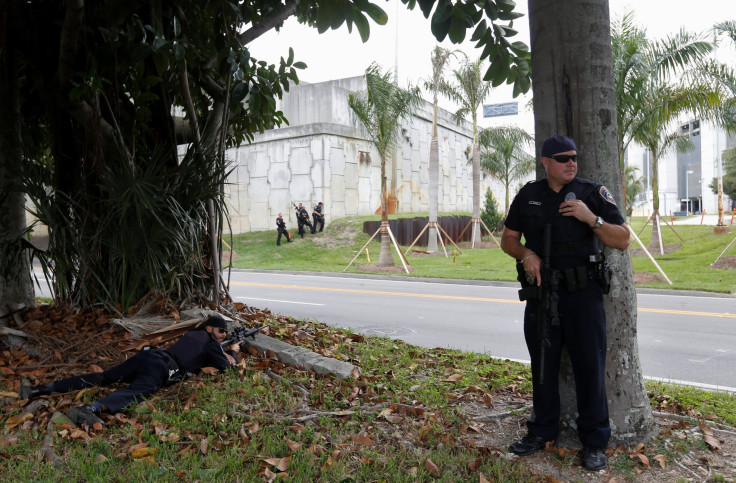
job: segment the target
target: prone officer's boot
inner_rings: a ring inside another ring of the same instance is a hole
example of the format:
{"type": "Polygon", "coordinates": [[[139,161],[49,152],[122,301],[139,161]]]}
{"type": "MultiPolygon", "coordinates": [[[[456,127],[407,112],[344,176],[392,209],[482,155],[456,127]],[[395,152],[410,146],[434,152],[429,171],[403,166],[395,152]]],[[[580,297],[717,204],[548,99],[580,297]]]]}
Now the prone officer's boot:
{"type": "Polygon", "coordinates": [[[20,400],[27,400],[35,398],[39,396],[51,394],[52,390],[51,385],[33,386],[24,385],[19,388],[18,393],[20,400]]]}

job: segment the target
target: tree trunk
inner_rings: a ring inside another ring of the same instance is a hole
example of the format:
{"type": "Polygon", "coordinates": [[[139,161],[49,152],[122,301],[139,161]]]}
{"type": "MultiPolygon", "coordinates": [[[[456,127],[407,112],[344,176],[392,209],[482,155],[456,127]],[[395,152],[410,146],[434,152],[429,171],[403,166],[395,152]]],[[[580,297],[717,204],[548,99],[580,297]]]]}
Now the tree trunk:
{"type": "Polygon", "coordinates": [[[648,247],[650,251],[659,250],[662,245],[661,234],[661,229],[659,225],[659,209],[658,174],[658,157],[656,153],[652,153],[652,188],[653,198],[652,231],[649,245],[648,247]]]}
{"type": "MultiPolygon", "coordinates": [[[[572,1],[529,0],[536,143],[539,150],[544,139],[555,134],[572,136],[577,143],[580,156],[579,175],[605,184],[616,199],[621,200],[622,185],[617,144],[617,124],[610,38],[610,20],[607,0],[572,1]]],[[[642,376],[636,339],[637,305],[633,277],[628,251],[605,248],[607,259],[613,271],[611,291],[605,298],[607,325],[607,341],[606,382],[612,432],[611,444],[644,442],[657,433],[642,376]]],[[[560,445],[576,444],[575,424],[576,406],[570,361],[565,357],[562,368],[560,389],[562,406],[560,445]]]]}
{"type": "MultiPolygon", "coordinates": [[[[435,132],[432,138],[430,147],[429,166],[429,222],[437,222],[438,214],[438,194],[439,172],[439,150],[437,137],[435,132]]],[[[437,233],[437,229],[433,226],[428,229],[428,237],[427,252],[434,253],[438,252],[437,233]]]]}
{"type": "MultiPolygon", "coordinates": [[[[8,21],[9,31],[5,37],[5,44],[0,55],[0,228],[0,246],[21,236],[26,227],[24,194],[19,189],[18,182],[23,159],[18,85],[17,80],[18,76],[16,59],[13,41],[17,37],[13,32],[12,21],[8,21]]],[[[34,292],[30,274],[30,261],[27,256],[15,257],[6,261],[10,264],[7,276],[0,275],[0,325],[6,325],[8,312],[24,306],[31,307],[35,305],[34,292]]]]}
{"type": "MultiPolygon", "coordinates": [[[[477,133],[474,133],[473,152],[472,156],[473,174],[473,207],[472,218],[477,221],[480,217],[480,158],[479,147],[477,137],[477,133]]],[[[471,242],[481,242],[481,227],[480,223],[472,223],[471,242]]],[[[478,130],[474,127],[474,131],[478,130]]]]}
{"type": "Polygon", "coordinates": [[[381,214],[380,237],[381,242],[379,255],[378,266],[381,267],[390,267],[395,265],[395,264],[391,250],[391,241],[388,231],[389,227],[388,220],[388,194],[386,185],[385,168],[385,162],[382,161],[382,180],[381,203],[381,214]]]}

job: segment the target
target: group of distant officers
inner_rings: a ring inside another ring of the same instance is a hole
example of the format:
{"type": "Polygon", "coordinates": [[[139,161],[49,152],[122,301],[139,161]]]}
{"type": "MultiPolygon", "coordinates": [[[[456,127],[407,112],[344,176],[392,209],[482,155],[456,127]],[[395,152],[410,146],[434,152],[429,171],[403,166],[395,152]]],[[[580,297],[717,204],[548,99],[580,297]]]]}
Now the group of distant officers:
{"type": "MultiPolygon", "coordinates": [[[[324,206],[321,201],[313,207],[312,220],[310,223],[310,215],[302,203],[294,205],[298,224],[298,233],[302,239],[305,233],[305,226],[309,228],[311,234],[315,234],[317,231],[322,232],[324,229],[324,215],[323,210],[324,206]]],[[[279,212],[276,222],[278,234],[277,241],[277,246],[280,246],[282,235],[286,237],[287,242],[291,242],[290,233],[287,228],[281,212],[279,212]]]]}

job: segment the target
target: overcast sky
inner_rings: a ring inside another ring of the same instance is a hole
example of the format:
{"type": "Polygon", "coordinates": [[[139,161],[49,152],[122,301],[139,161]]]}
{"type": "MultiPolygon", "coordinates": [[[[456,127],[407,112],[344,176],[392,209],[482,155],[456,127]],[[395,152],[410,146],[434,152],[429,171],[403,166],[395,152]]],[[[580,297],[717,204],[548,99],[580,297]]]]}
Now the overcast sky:
{"type": "MultiPolygon", "coordinates": [[[[395,67],[397,57],[399,78],[402,86],[410,82],[416,85],[431,75],[430,54],[437,42],[430,32],[429,20],[425,19],[418,7],[411,12],[396,0],[372,0],[387,12],[389,20],[385,26],[379,26],[372,22],[370,39],[364,44],[356,30],[349,34],[345,25],[336,31],[330,30],[320,35],[316,29],[301,25],[293,19],[289,20],[280,32],[271,31],[250,44],[251,52],[254,57],[271,62],[277,62],[280,56],[288,57],[288,48],[293,46],[296,59],[307,63],[307,69],[299,73],[300,80],[311,83],[362,75],[372,60],[377,62],[385,69],[395,67]],[[398,50],[396,40],[397,18],[398,22],[398,50]]],[[[717,22],[728,19],[736,21],[736,0],[702,0],[695,2],[691,0],[610,0],[611,19],[619,18],[625,12],[634,10],[638,24],[645,26],[650,38],[659,38],[675,33],[682,27],[690,31],[705,31],[717,22]]],[[[519,35],[514,38],[529,44],[528,19],[526,15],[515,22],[514,27],[519,30],[519,35]]],[[[473,59],[480,54],[469,41],[456,47],[447,40],[441,45],[448,48],[461,49],[473,59]]],[[[511,89],[501,87],[492,93],[493,99],[487,102],[503,102],[511,100],[511,89]]],[[[517,1],[518,10],[526,14],[527,6],[526,1],[517,1]]]]}

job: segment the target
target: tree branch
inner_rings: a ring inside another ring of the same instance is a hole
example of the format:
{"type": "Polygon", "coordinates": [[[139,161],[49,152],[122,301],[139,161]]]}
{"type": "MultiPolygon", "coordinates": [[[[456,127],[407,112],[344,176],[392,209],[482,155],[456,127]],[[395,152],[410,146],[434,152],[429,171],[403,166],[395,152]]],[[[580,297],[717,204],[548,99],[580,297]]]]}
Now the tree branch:
{"type": "Polygon", "coordinates": [[[271,16],[256,24],[238,36],[237,38],[240,44],[244,46],[274,28],[287,19],[295,14],[301,0],[286,0],[284,8],[276,12],[271,16]]]}

